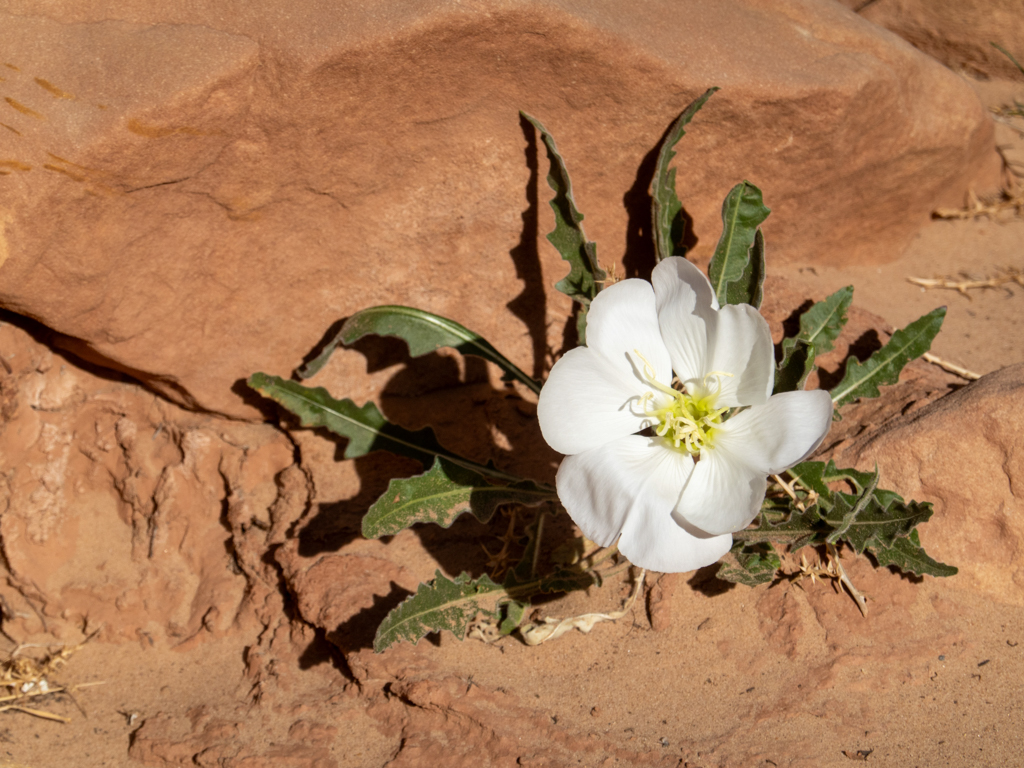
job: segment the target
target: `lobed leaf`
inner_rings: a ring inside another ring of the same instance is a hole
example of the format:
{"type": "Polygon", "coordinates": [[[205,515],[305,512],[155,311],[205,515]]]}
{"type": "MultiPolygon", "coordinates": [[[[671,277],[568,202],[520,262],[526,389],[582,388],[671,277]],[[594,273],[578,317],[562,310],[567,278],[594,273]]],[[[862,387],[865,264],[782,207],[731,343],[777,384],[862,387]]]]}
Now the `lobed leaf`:
{"type": "Polygon", "coordinates": [[[864,364],[853,358],[848,359],[844,379],[830,392],[836,409],[860,397],[879,397],[879,386],[896,383],[903,368],[907,363],[928,351],[933,340],[941,328],[946,311],[946,307],[940,307],[909,324],[906,328],[896,331],[887,344],[873,354],[864,364]]]}
{"type": "Polygon", "coordinates": [[[815,304],[799,317],[800,330],[796,336],[785,338],[782,343],[783,356],[777,367],[774,394],[802,389],[807,377],[814,368],[815,361],[818,356],[831,350],[847,321],[847,312],[852,301],[853,287],[848,286],[834,293],[826,299],[815,304]]]}
{"type": "Polygon", "coordinates": [[[769,553],[758,549],[772,542],[786,544],[793,550],[809,545],[845,542],[860,555],[866,551],[875,556],[880,565],[894,565],[905,571],[936,576],[949,576],[957,573],[956,569],[933,560],[921,548],[916,526],[927,521],[933,513],[931,503],[907,502],[893,491],[878,488],[879,473],[838,467],[831,460],[827,462],[803,462],[787,471],[797,481],[794,488],[803,511],[790,499],[770,497],[765,500],[757,525],[732,534],[735,542],[731,555],[716,576],[736,583],[755,584],[768,581],[769,553]],[[831,489],[839,482],[849,483],[854,493],[831,489]]]}
{"type": "Polygon", "coordinates": [[[505,372],[503,379],[507,381],[516,379],[538,394],[542,385],[502,355],[484,338],[456,322],[425,311],[403,306],[385,305],[362,310],[348,318],[338,333],[316,358],[298,370],[299,377],[303,379],[312,377],[324,366],[339,344],[351,344],[369,334],[397,337],[406,341],[411,357],[418,357],[444,347],[454,348],[464,355],[474,355],[497,365],[505,372]]]}
{"type": "Polygon", "coordinates": [[[429,633],[444,630],[450,631],[460,639],[464,637],[469,622],[481,614],[496,619],[499,611],[496,602],[507,595],[505,589],[485,574],[477,579],[471,579],[469,574],[465,572],[453,580],[446,577],[437,569],[434,581],[419,585],[417,592],[393,609],[379,626],[374,641],[374,651],[378,653],[403,640],[414,643],[429,633]]]}
{"type": "Polygon", "coordinates": [[[585,343],[586,310],[599,291],[606,274],[598,265],[595,243],[588,241],[582,227],[583,215],[576,207],[570,177],[551,135],[538,120],[521,111],[523,118],[530,122],[542,137],[550,163],[550,170],[546,180],[555,194],[550,203],[555,219],[555,229],[546,236],[570,267],[570,273],[556,284],[556,289],[581,304],[581,310],[577,322],[579,341],[581,345],[585,343]]]}
{"type": "Polygon", "coordinates": [[[915,529],[906,537],[897,539],[888,547],[876,546],[868,547],[880,566],[894,566],[905,573],[913,573],[917,575],[929,575],[937,577],[949,577],[958,574],[958,568],[938,562],[930,557],[921,546],[918,533],[915,529]]]}
{"type": "Polygon", "coordinates": [[[709,266],[709,278],[720,305],[747,303],[759,308],[761,289],[764,279],[763,242],[756,250],[758,228],[771,211],[763,205],[761,190],[744,180],[732,189],[726,197],[722,210],[723,230],[709,266]]]}
{"type": "Polygon", "coordinates": [[[448,529],[462,513],[470,512],[482,523],[488,522],[499,505],[509,503],[532,506],[557,498],[553,490],[526,480],[508,485],[496,485],[487,481],[482,474],[438,456],[430,470],[420,476],[404,479],[392,479],[385,493],[369,508],[362,521],[362,535],[368,539],[395,534],[417,523],[432,523],[448,529]]]}
{"type": "Polygon", "coordinates": [[[651,188],[652,206],[652,229],[655,245],[655,252],[657,261],[676,255],[684,255],[685,251],[681,246],[684,234],[684,221],[681,214],[682,206],[676,192],[676,169],[669,167],[675,155],[674,148],[685,133],[685,128],[704,104],[718,88],[713,86],[687,107],[673,123],[660,149],[651,188]]]}

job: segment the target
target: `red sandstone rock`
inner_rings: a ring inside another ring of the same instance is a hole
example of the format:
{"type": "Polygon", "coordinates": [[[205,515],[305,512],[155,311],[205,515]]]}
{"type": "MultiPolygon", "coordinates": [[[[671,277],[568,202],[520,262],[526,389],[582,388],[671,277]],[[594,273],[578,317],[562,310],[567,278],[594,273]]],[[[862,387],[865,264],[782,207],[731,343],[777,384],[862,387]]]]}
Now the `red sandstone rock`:
{"type": "Polygon", "coordinates": [[[906,416],[867,433],[841,448],[836,460],[868,469],[877,461],[886,487],[896,488],[906,498],[935,502],[935,515],[922,529],[921,542],[932,556],[961,569],[954,581],[1003,602],[1024,605],[1024,444],[1021,437],[1024,433],[1024,364],[999,370],[906,416]]]}
{"type": "MultiPolygon", "coordinates": [[[[404,303],[447,315],[482,333],[526,369],[541,369],[547,348],[559,348],[568,302],[550,290],[565,266],[542,237],[551,228],[543,157],[539,176],[528,167],[535,140],[525,137],[516,110],[528,110],[553,130],[569,165],[589,231],[605,264],[627,258],[631,270],[650,268],[638,236],[648,225],[649,154],[680,109],[711,85],[722,86],[679,147],[679,193],[694,220],[695,259],[706,259],[718,236],[721,199],[743,177],[761,186],[773,214],[766,228],[771,260],[843,262],[892,259],[936,204],[954,204],[992,147],[991,123],[966,85],[944,68],[838,6],[812,2],[593,4],[488,0],[469,8],[455,3],[301,4],[270,0],[238,7],[213,4],[56,4],[9,0],[0,19],[6,40],[0,76],[0,305],[38,319],[61,333],[77,353],[130,373],[176,402],[249,419],[261,416],[237,387],[255,369],[287,375],[337,319],[374,303],[404,303]]],[[[378,391],[387,375],[365,379],[362,355],[340,356],[320,378],[362,400],[378,391]]]]}
{"type": "Polygon", "coordinates": [[[280,494],[274,478],[293,463],[291,442],[273,427],[240,423],[186,412],[129,382],[88,372],[43,346],[9,323],[0,322],[0,477],[0,543],[7,575],[0,592],[13,613],[4,624],[30,633],[46,629],[59,635],[70,625],[72,638],[79,630],[103,628],[103,639],[180,644],[229,631],[237,621],[251,621],[250,603],[268,593],[262,572],[246,568],[245,532],[272,529],[289,485],[284,480],[280,494]]]}
{"type": "Polygon", "coordinates": [[[1012,0],[883,0],[866,3],[862,0],[839,0],[850,9],[862,8],[860,14],[865,18],[890,30],[954,70],[989,77],[1020,79],[1021,74],[1008,58],[993,47],[990,42],[996,42],[1008,50],[1020,61],[1024,55],[1021,44],[1024,39],[1024,15],[1019,2],[1012,0]]]}

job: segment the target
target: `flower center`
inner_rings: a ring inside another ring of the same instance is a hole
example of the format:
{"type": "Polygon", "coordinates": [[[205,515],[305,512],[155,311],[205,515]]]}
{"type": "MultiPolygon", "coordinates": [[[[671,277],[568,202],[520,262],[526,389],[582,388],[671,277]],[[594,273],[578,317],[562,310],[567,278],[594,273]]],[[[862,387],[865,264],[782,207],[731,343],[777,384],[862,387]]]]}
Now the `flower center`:
{"type": "Polygon", "coordinates": [[[685,382],[680,389],[671,388],[657,381],[654,369],[639,351],[633,350],[643,363],[643,376],[649,384],[672,399],[655,408],[655,393],[649,390],[640,399],[639,406],[645,416],[651,419],[655,434],[669,441],[677,450],[684,450],[692,455],[702,454],[705,449],[713,448],[713,440],[716,429],[722,422],[722,415],[729,411],[729,407],[715,408],[722,389],[721,377],[733,375],[725,372],[710,372],[698,385],[689,388],[693,391],[689,393],[685,382]],[[712,378],[715,383],[713,389],[707,385],[712,378]]]}

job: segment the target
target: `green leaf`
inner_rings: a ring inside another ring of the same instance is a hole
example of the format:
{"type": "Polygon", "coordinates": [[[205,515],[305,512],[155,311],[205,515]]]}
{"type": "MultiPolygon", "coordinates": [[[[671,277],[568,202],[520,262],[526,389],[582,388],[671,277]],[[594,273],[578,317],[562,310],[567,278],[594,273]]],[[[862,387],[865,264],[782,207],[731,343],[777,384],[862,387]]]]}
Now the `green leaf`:
{"type": "Polygon", "coordinates": [[[933,340],[941,328],[946,311],[946,307],[939,307],[910,324],[906,328],[896,331],[887,344],[877,351],[863,364],[853,358],[848,359],[844,379],[830,392],[836,409],[860,397],[879,397],[879,386],[896,383],[903,368],[907,363],[928,351],[933,340]]]}
{"type": "Polygon", "coordinates": [[[719,579],[752,587],[773,581],[781,565],[781,560],[771,544],[765,543],[754,544],[737,542],[723,559],[715,575],[719,579]]]}
{"type": "Polygon", "coordinates": [[[474,580],[465,572],[452,581],[437,570],[434,580],[426,584],[420,584],[416,593],[394,608],[379,626],[374,641],[374,650],[378,653],[403,640],[414,643],[430,632],[448,630],[461,640],[465,635],[468,624],[476,617],[483,615],[497,620],[498,613],[497,600],[507,596],[505,589],[485,574],[474,580]]]}
{"type": "Polygon", "coordinates": [[[676,192],[676,169],[668,167],[675,156],[674,148],[685,133],[685,128],[704,104],[718,88],[713,86],[685,109],[672,125],[660,149],[651,188],[652,204],[652,231],[654,235],[656,258],[658,262],[673,255],[685,255],[685,249],[681,246],[684,234],[684,221],[681,214],[682,206],[676,192]]]}
{"type": "MultiPolygon", "coordinates": [[[[838,467],[831,460],[827,463],[810,461],[800,463],[787,471],[797,481],[791,486],[804,510],[800,510],[795,500],[770,495],[764,502],[758,525],[733,534],[734,541],[749,548],[769,542],[787,544],[792,551],[808,545],[845,542],[859,554],[870,551],[882,565],[895,565],[903,570],[940,576],[952,575],[956,569],[933,560],[921,549],[916,527],[930,518],[933,513],[931,503],[907,502],[892,490],[878,489],[879,473],[838,467]],[[853,493],[831,488],[841,483],[848,483],[853,493]]],[[[742,562],[733,562],[730,568],[743,567],[742,562]]],[[[738,576],[729,580],[745,582],[738,576]]]]}
{"type": "Polygon", "coordinates": [[[748,264],[740,279],[729,284],[727,290],[727,304],[748,304],[759,309],[763,299],[763,285],[766,273],[765,258],[765,246],[762,231],[758,228],[754,234],[754,241],[750,250],[748,264]]]}
{"type": "Polygon", "coordinates": [[[761,515],[756,526],[742,530],[733,534],[733,540],[751,545],[771,542],[788,545],[793,551],[812,543],[820,543],[831,529],[822,521],[814,505],[810,505],[803,511],[780,501],[766,499],[761,515]]]}
{"type": "Polygon", "coordinates": [[[310,378],[320,370],[340,344],[350,344],[367,335],[391,336],[403,339],[407,343],[411,357],[418,357],[444,347],[454,348],[464,355],[474,355],[497,365],[505,372],[503,379],[507,381],[516,379],[538,394],[541,385],[498,352],[490,343],[474,332],[449,319],[417,309],[402,306],[386,305],[361,310],[348,318],[338,333],[317,357],[299,370],[298,374],[301,379],[310,378]]]}
{"type": "Polygon", "coordinates": [[[493,478],[515,483],[523,480],[489,466],[481,465],[454,454],[440,446],[433,431],[429,427],[413,432],[388,422],[371,401],[359,408],[350,399],[336,400],[322,387],[310,388],[296,382],[258,372],[248,378],[248,386],[296,415],[304,427],[322,427],[348,440],[344,454],[345,459],[354,459],[378,450],[384,450],[418,460],[425,466],[431,465],[436,457],[441,456],[456,464],[493,478]]]}
{"type": "Polygon", "coordinates": [[[522,622],[529,604],[513,600],[501,606],[501,619],[499,623],[499,633],[503,636],[509,635],[519,627],[522,622]]]}
{"type": "Polygon", "coordinates": [[[774,393],[798,390],[803,388],[805,380],[814,367],[815,360],[818,356],[831,350],[847,321],[847,312],[852,301],[853,286],[846,286],[822,301],[817,303],[800,316],[800,330],[795,337],[788,337],[782,341],[783,356],[777,368],[774,393]]]}
{"type": "Polygon", "coordinates": [[[413,432],[389,423],[371,401],[359,408],[350,399],[336,400],[322,387],[310,388],[293,381],[255,372],[248,380],[248,385],[262,395],[275,401],[299,417],[303,427],[323,427],[338,435],[348,439],[344,455],[345,459],[355,459],[379,449],[416,459],[428,467],[438,455],[453,457],[439,445],[432,429],[428,428],[413,432]]]}
{"type": "Polygon", "coordinates": [[[450,527],[459,515],[469,511],[482,523],[488,522],[499,505],[509,503],[516,503],[531,506],[557,498],[552,490],[526,480],[510,485],[496,485],[487,481],[483,475],[438,456],[430,470],[421,475],[406,479],[391,479],[387,490],[369,509],[362,521],[362,535],[368,539],[395,534],[417,523],[432,523],[445,528],[450,527]]]}
{"type": "Polygon", "coordinates": [[[734,187],[726,197],[722,208],[723,231],[709,266],[709,278],[720,305],[745,302],[759,307],[759,297],[764,277],[763,252],[763,241],[760,248],[760,256],[751,253],[755,243],[757,229],[770,213],[769,209],[763,205],[762,192],[755,186],[745,181],[734,187]],[[761,265],[756,264],[760,257],[761,265]]]}
{"type": "Polygon", "coordinates": [[[420,585],[416,593],[392,610],[378,628],[374,643],[374,651],[380,652],[403,639],[414,643],[431,631],[449,630],[461,640],[464,636],[469,622],[480,615],[498,623],[500,632],[513,631],[521,621],[527,607],[530,596],[540,593],[563,592],[588,588],[595,582],[591,573],[562,569],[550,575],[519,582],[511,571],[501,586],[485,574],[474,581],[466,572],[451,581],[438,570],[433,581],[420,585]],[[521,603],[521,607],[509,603],[521,603]]]}
{"type": "Polygon", "coordinates": [[[928,556],[921,546],[918,532],[914,529],[907,538],[898,538],[888,547],[875,546],[869,547],[869,551],[873,554],[881,567],[894,566],[905,573],[913,573],[917,575],[929,575],[937,577],[949,577],[958,574],[957,568],[939,562],[928,556]]]}
{"type": "Polygon", "coordinates": [[[539,132],[545,145],[551,168],[546,180],[555,194],[550,203],[555,219],[555,228],[547,237],[570,266],[570,273],[556,284],[555,288],[582,305],[578,320],[579,344],[585,344],[586,311],[590,303],[600,290],[600,284],[607,275],[599,266],[596,253],[596,244],[588,241],[582,228],[583,214],[578,211],[574,200],[571,182],[563,160],[559,154],[553,138],[539,121],[521,111],[522,116],[539,132]]]}
{"type": "Polygon", "coordinates": [[[838,494],[833,508],[824,519],[837,527],[827,540],[832,544],[841,540],[849,544],[860,555],[865,549],[886,548],[893,546],[899,538],[908,536],[917,525],[928,520],[932,514],[931,505],[927,503],[895,501],[884,507],[879,498],[866,495],[862,497],[852,507],[846,494],[838,494]]]}

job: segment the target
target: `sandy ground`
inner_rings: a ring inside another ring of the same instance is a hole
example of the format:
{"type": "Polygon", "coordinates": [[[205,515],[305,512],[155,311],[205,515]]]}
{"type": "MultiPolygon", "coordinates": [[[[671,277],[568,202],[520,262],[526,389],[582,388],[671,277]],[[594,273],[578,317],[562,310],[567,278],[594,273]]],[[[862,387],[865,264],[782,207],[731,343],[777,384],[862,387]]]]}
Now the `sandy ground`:
{"type": "MultiPolygon", "coordinates": [[[[533,649],[509,637],[492,645],[444,636],[373,657],[366,649],[348,664],[320,637],[298,631],[272,645],[275,667],[246,665],[261,638],[240,633],[183,650],[135,644],[87,644],[55,679],[68,683],[104,683],[44,704],[46,709],[72,719],[67,725],[12,711],[0,713],[0,767],[40,768],[148,765],[282,766],[481,765],[516,765],[799,766],[1004,766],[1024,764],[1024,605],[980,598],[949,580],[900,578],[861,559],[847,564],[862,590],[873,597],[871,617],[863,619],[850,600],[827,585],[789,582],[753,589],[716,585],[703,573],[663,577],[625,619],[533,649]],[[429,670],[427,679],[373,687],[390,666],[429,670]]],[[[1024,220],[933,221],[925,225],[902,258],[882,266],[836,269],[795,264],[778,271],[811,296],[855,285],[854,303],[900,327],[940,304],[950,308],[944,329],[933,347],[934,354],[982,374],[1024,361],[1024,338],[1017,323],[1024,312],[1024,287],[1014,284],[962,294],[912,285],[905,278],[949,276],[991,277],[1010,267],[1024,270],[1024,220]]],[[[551,613],[615,609],[628,594],[628,583],[619,583],[548,606],[551,613]]],[[[429,574],[434,566],[425,549],[414,567],[429,574]]],[[[987,98],[1004,100],[1009,87],[991,87],[987,98]]]]}

